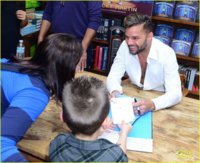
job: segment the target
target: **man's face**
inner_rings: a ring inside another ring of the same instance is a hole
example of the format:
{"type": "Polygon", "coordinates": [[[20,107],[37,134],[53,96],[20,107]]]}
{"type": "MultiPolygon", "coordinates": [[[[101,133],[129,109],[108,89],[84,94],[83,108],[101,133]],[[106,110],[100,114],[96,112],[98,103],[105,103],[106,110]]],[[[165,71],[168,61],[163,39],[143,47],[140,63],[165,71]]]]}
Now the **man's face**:
{"type": "Polygon", "coordinates": [[[125,40],[129,48],[130,53],[134,55],[138,54],[142,52],[147,48],[148,42],[148,37],[149,39],[148,35],[150,35],[143,29],[143,25],[141,24],[142,25],[137,25],[126,29],[125,34],[125,40]]]}

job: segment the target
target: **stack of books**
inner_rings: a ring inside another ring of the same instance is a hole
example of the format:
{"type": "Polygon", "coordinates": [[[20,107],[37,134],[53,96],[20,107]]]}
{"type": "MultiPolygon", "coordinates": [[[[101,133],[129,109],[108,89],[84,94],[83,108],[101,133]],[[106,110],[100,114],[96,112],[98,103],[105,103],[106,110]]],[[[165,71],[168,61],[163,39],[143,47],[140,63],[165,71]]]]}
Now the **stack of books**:
{"type": "Polygon", "coordinates": [[[44,11],[35,11],[35,9],[27,9],[26,11],[28,20],[28,24],[24,27],[20,29],[20,32],[22,36],[23,36],[34,33],[40,30],[42,20],[43,12],[44,11]]]}

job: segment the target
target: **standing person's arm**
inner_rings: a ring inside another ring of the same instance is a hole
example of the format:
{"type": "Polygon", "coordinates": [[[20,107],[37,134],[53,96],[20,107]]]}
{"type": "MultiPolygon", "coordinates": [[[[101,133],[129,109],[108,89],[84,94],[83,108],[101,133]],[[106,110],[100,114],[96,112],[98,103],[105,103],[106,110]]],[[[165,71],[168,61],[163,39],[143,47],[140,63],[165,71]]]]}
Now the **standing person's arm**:
{"type": "Polygon", "coordinates": [[[28,23],[28,21],[26,15],[25,6],[25,2],[23,1],[19,1],[21,2],[16,2],[17,4],[17,8],[18,8],[16,12],[16,15],[17,19],[21,20],[21,27],[23,27],[27,25],[28,23]]]}
{"type": "Polygon", "coordinates": [[[47,2],[46,7],[45,5],[45,9],[43,15],[43,19],[41,25],[39,34],[38,39],[38,44],[42,41],[43,41],[45,37],[51,26],[52,16],[52,11],[53,3],[55,2],[47,2]]]}
{"type": "Polygon", "coordinates": [[[81,70],[83,71],[86,66],[87,60],[87,50],[91,42],[96,33],[96,31],[100,25],[101,21],[102,13],[102,2],[100,1],[95,2],[89,1],[88,4],[88,15],[89,23],[82,41],[83,51],[83,53],[79,63],[77,67],[77,71],[81,70]]]}
{"type": "Polygon", "coordinates": [[[17,19],[21,20],[21,27],[23,27],[27,25],[28,24],[28,20],[26,18],[26,12],[22,10],[17,10],[16,13],[17,19]]]}
{"type": "Polygon", "coordinates": [[[83,71],[86,66],[87,62],[87,52],[88,46],[89,46],[92,39],[95,35],[96,31],[90,28],[87,28],[86,32],[82,41],[83,51],[83,52],[82,56],[78,65],[79,66],[78,68],[77,66],[78,72],[80,67],[81,71],[83,71]]]}
{"type": "Polygon", "coordinates": [[[38,44],[42,41],[43,41],[47,33],[50,28],[51,24],[48,20],[42,20],[42,22],[39,34],[38,39],[38,44]]]}

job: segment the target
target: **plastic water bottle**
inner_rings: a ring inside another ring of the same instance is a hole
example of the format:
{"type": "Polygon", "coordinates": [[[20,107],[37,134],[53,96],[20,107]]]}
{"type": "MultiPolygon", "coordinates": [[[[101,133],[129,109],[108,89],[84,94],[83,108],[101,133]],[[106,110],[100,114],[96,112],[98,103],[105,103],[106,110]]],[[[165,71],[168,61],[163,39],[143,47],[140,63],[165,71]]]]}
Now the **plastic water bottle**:
{"type": "Polygon", "coordinates": [[[19,40],[19,43],[16,50],[16,57],[19,59],[23,59],[25,56],[25,46],[23,44],[23,40],[19,40]]]}

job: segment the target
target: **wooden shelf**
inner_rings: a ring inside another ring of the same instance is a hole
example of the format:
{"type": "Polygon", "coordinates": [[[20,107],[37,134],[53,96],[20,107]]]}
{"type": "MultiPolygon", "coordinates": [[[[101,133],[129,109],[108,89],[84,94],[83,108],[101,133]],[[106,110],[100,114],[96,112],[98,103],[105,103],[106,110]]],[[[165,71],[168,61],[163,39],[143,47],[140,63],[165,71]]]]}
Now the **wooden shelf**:
{"type": "Polygon", "coordinates": [[[186,96],[188,97],[196,99],[199,99],[199,92],[189,91],[188,95],[186,96]]]}
{"type": "Polygon", "coordinates": [[[86,69],[86,71],[95,73],[106,76],[108,75],[108,72],[106,71],[101,70],[97,69],[88,69],[90,70],[86,69]]]}
{"type": "Polygon", "coordinates": [[[178,54],[176,55],[178,59],[181,59],[187,61],[191,61],[199,63],[197,62],[199,62],[199,58],[192,57],[188,56],[185,56],[179,55],[178,54]]]}
{"type": "Polygon", "coordinates": [[[93,39],[92,42],[106,45],[109,45],[109,42],[107,40],[103,40],[93,39]]]}
{"type": "Polygon", "coordinates": [[[199,96],[199,92],[189,91],[189,93],[195,95],[199,96]]]}
{"type": "Polygon", "coordinates": [[[152,20],[159,21],[161,21],[169,23],[170,22],[171,23],[175,23],[181,25],[179,24],[184,25],[195,27],[199,28],[197,27],[199,27],[199,23],[195,22],[190,22],[185,20],[181,20],[170,18],[158,16],[152,16],[152,20]]]}

